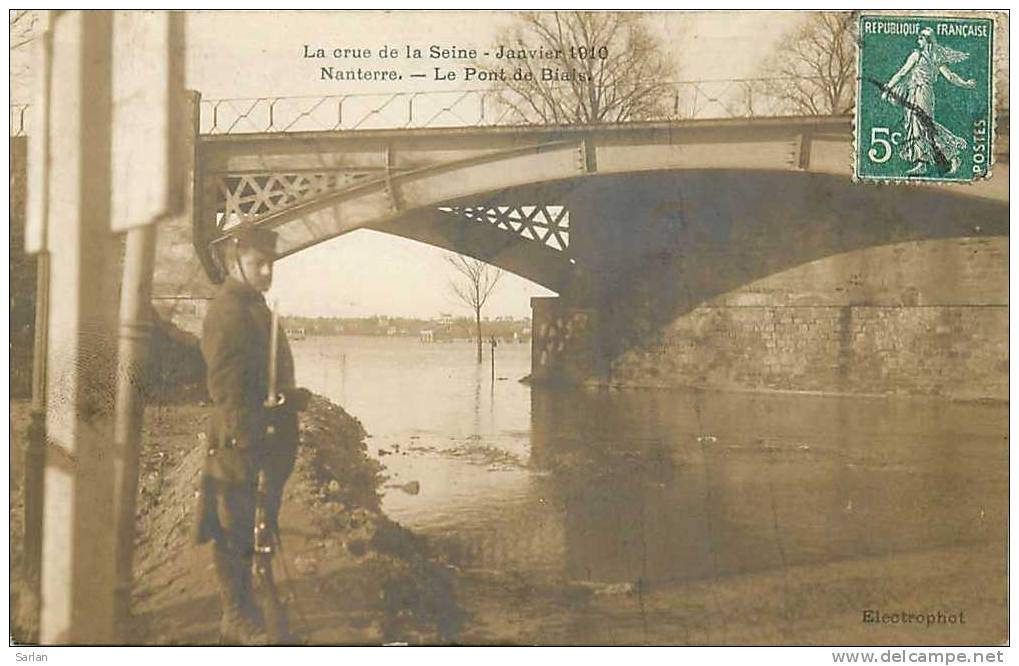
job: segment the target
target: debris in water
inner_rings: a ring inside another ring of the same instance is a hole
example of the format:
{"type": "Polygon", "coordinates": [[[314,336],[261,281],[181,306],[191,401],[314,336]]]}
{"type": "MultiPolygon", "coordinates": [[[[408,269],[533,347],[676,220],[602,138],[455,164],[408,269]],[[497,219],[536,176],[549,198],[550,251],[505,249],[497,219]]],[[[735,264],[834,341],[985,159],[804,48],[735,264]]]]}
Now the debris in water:
{"type": "Polygon", "coordinates": [[[595,596],[603,596],[625,594],[633,594],[636,588],[634,584],[630,582],[610,583],[604,583],[593,581],[572,581],[572,585],[591,591],[595,596]]]}
{"type": "Polygon", "coordinates": [[[389,488],[398,489],[412,495],[416,495],[420,493],[420,482],[415,480],[416,481],[411,481],[405,484],[389,484],[385,487],[389,488]]]}

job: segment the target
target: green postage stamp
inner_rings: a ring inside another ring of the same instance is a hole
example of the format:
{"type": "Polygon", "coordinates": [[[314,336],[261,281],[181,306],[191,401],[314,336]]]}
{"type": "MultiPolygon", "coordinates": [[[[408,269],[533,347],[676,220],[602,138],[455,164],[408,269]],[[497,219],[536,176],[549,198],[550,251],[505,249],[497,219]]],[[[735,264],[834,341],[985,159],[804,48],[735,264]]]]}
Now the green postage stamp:
{"type": "Polygon", "coordinates": [[[993,50],[994,24],[993,19],[894,15],[860,15],[858,27],[858,86],[856,100],[854,178],[867,181],[928,181],[965,182],[989,177],[992,157],[993,123],[993,50]]]}

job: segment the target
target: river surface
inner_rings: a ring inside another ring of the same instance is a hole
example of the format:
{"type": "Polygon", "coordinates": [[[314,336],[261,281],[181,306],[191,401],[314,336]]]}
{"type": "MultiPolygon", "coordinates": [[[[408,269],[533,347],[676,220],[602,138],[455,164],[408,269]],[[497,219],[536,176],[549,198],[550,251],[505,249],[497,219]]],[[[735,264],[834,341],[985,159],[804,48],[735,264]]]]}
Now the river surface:
{"type": "Polygon", "coordinates": [[[882,644],[997,643],[1005,640],[1008,406],[965,404],[918,398],[873,399],[652,390],[549,390],[518,382],[531,371],[529,344],[502,344],[495,351],[495,381],[488,349],[479,367],[470,342],[423,343],[411,338],[311,337],[293,344],[299,383],[338,402],[366,426],[370,451],[387,467],[386,514],[429,539],[458,569],[458,601],[469,617],[458,640],[475,644],[882,644]],[[865,612],[932,614],[933,622],[867,623],[865,612]]]}

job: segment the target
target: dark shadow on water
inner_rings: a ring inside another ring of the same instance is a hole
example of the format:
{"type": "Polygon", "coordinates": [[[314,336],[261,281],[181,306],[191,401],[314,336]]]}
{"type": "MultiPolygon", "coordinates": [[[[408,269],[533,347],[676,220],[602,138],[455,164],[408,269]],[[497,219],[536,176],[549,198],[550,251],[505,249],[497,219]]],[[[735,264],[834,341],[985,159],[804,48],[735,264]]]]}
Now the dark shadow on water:
{"type": "Polygon", "coordinates": [[[568,579],[656,584],[957,545],[969,543],[1005,543],[1007,480],[1001,436],[1007,430],[1007,409],[914,400],[887,401],[655,391],[552,391],[536,388],[532,391],[532,468],[543,470],[538,491],[556,505],[562,525],[564,575],[568,579]]]}

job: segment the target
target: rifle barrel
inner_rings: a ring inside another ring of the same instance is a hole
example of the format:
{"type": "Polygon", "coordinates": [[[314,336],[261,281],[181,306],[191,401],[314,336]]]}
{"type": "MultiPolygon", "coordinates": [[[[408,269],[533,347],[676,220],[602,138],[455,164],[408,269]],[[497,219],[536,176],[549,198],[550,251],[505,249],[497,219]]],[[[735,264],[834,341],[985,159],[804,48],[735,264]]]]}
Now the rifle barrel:
{"type": "Polygon", "coordinates": [[[268,380],[268,385],[267,404],[275,404],[277,400],[277,365],[278,343],[279,316],[278,311],[278,303],[274,303],[271,312],[271,323],[269,353],[268,380]]]}

